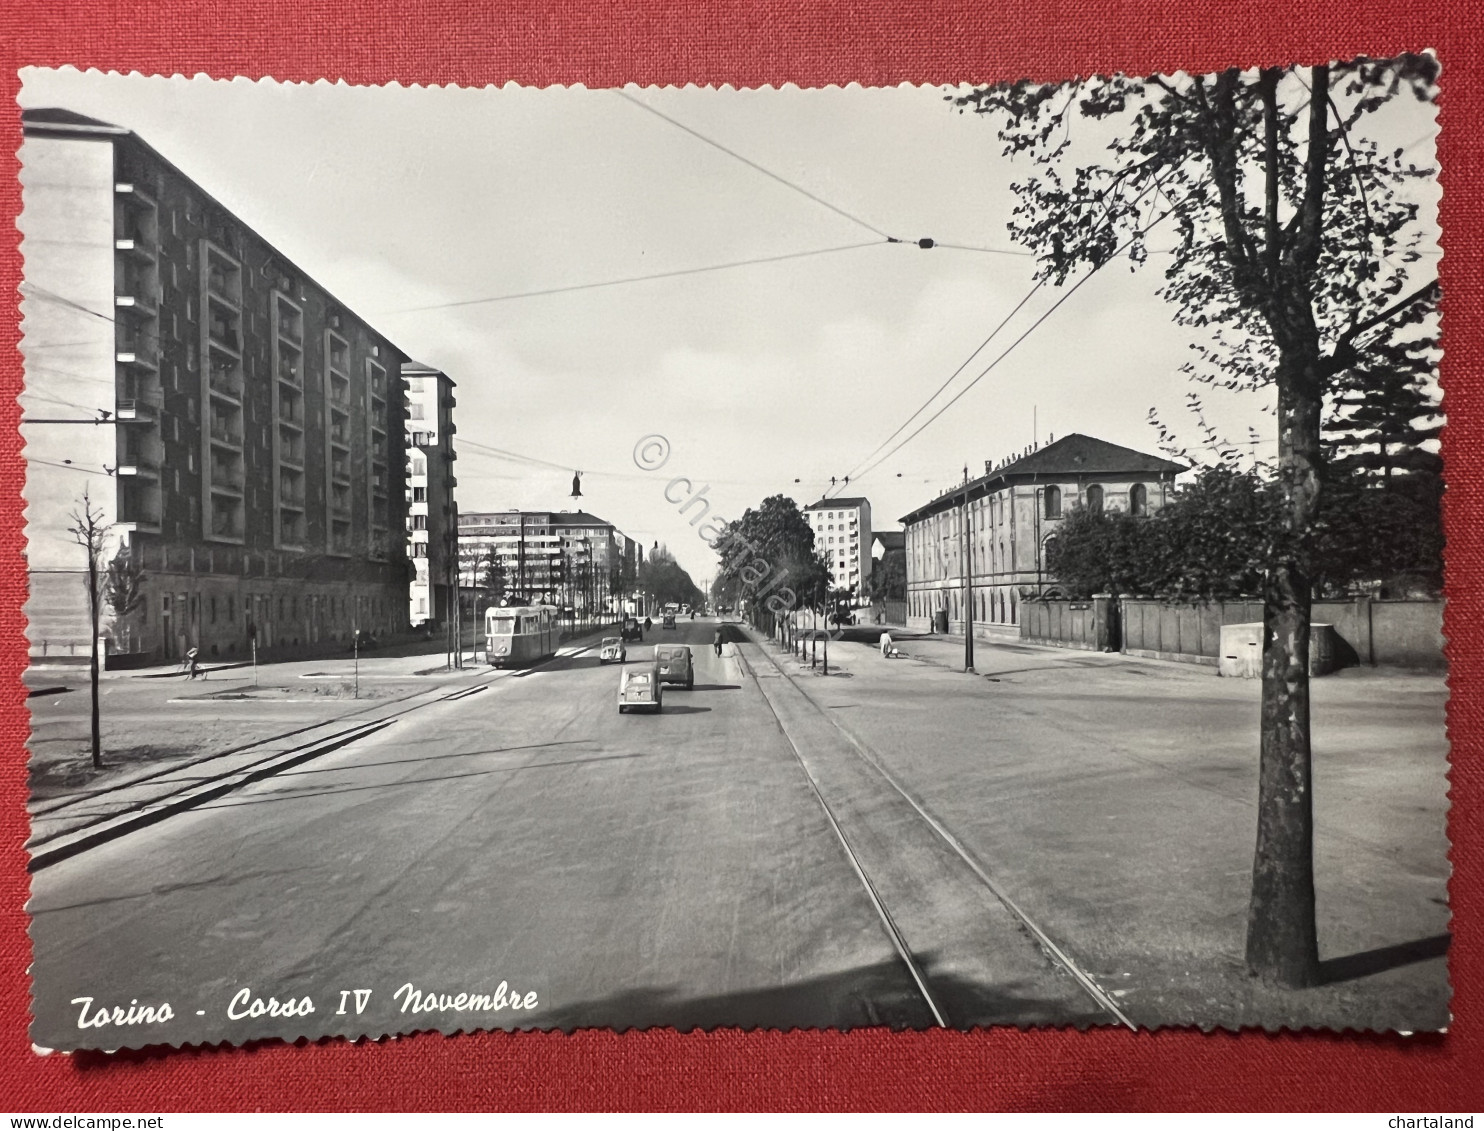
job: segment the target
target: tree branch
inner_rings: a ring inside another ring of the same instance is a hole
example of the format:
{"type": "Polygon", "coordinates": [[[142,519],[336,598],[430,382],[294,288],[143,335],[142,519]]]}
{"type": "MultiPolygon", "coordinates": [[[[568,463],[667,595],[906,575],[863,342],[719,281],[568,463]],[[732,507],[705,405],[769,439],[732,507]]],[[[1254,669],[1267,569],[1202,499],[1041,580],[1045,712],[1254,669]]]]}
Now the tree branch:
{"type": "Polygon", "coordinates": [[[1311,97],[1309,107],[1308,147],[1305,159],[1305,185],[1299,216],[1299,224],[1292,252],[1292,264],[1306,274],[1313,271],[1317,265],[1321,244],[1328,144],[1329,68],[1318,64],[1312,70],[1311,97]]]}

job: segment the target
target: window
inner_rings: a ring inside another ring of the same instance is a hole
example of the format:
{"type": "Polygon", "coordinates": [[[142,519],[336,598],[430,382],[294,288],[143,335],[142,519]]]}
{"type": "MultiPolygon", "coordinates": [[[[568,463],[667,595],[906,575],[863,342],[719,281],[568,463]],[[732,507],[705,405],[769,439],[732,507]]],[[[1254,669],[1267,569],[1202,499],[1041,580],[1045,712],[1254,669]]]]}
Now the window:
{"type": "Polygon", "coordinates": [[[1147,490],[1143,484],[1137,483],[1131,486],[1129,493],[1129,510],[1130,514],[1138,516],[1148,515],[1147,490]]]}
{"type": "Polygon", "coordinates": [[[413,487],[413,502],[418,503],[426,502],[427,487],[413,487]]]}
{"type": "Polygon", "coordinates": [[[1101,513],[1103,509],[1104,497],[1103,487],[1096,485],[1087,488],[1086,499],[1087,509],[1093,513],[1101,513]]]}
{"type": "Polygon", "coordinates": [[[1048,519],[1060,518],[1062,513],[1062,501],[1060,487],[1050,486],[1045,489],[1044,496],[1044,517],[1048,519]]]}

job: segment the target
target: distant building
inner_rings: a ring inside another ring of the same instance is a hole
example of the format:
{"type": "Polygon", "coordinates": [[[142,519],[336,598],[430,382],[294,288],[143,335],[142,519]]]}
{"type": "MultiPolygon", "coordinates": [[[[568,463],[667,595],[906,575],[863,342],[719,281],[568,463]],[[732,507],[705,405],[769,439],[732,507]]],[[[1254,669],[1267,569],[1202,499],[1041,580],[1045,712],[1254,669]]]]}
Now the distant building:
{"type": "Polygon", "coordinates": [[[455,383],[441,371],[410,361],[401,366],[402,383],[407,399],[408,551],[414,573],[410,582],[409,613],[413,627],[429,621],[445,623],[450,614],[454,590],[458,515],[454,492],[456,486],[453,411],[457,404],[454,394],[455,383]]]}
{"type": "Polygon", "coordinates": [[[971,554],[972,612],[976,625],[1018,625],[1018,603],[1025,598],[1052,594],[1057,583],[1045,568],[1047,544],[1054,539],[1062,519],[1076,506],[1149,514],[1165,504],[1182,464],[1075,433],[996,467],[986,464],[986,475],[946,492],[902,518],[906,536],[909,628],[930,629],[936,612],[946,612],[950,631],[963,632],[964,552],[971,554]]]}
{"type": "Polygon", "coordinates": [[[857,601],[865,597],[865,585],[871,571],[871,549],[873,542],[870,501],[862,497],[822,499],[805,507],[804,512],[814,533],[816,551],[829,565],[832,588],[849,590],[857,601]]]}
{"type": "Polygon", "coordinates": [[[482,588],[489,561],[499,562],[504,594],[489,594],[512,603],[545,603],[582,612],[616,610],[623,597],[631,593],[638,562],[637,543],[623,535],[614,525],[584,511],[510,511],[461,513],[458,520],[461,587],[482,588]]]}
{"type": "Polygon", "coordinates": [[[64,110],[23,112],[22,176],[24,409],[30,652],[35,659],[86,655],[89,634],[83,552],[67,529],[85,487],[108,528],[107,556],[125,547],[143,574],[143,603],[127,617],[107,616],[103,630],[117,662],[172,661],[194,646],[203,657],[243,657],[253,641],[272,653],[348,639],[355,628],[383,636],[407,628],[404,403],[397,376],[405,357],[386,339],[131,131],[64,110]]]}

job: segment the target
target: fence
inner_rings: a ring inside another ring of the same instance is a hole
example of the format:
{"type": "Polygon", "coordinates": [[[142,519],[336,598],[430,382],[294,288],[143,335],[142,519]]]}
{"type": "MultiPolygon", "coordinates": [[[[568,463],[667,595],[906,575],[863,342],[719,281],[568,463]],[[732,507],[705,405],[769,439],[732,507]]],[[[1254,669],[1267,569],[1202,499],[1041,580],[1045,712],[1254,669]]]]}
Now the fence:
{"type": "MultiPolygon", "coordinates": [[[[1222,625],[1262,622],[1263,602],[1250,599],[1189,604],[1145,598],[1100,596],[1087,600],[1026,600],[1021,605],[1020,636],[1025,642],[1100,651],[1121,651],[1131,656],[1215,665],[1219,660],[1222,625]]],[[[1336,666],[1373,665],[1445,668],[1442,628],[1443,603],[1437,600],[1385,601],[1363,598],[1315,601],[1311,622],[1332,625],[1337,638],[1336,666]]]]}

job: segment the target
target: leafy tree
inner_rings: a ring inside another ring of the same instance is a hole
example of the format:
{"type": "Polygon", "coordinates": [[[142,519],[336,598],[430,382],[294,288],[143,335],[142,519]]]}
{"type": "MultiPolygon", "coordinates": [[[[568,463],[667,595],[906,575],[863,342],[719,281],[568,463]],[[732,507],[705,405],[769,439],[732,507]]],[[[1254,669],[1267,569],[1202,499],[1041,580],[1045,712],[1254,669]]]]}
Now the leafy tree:
{"type": "Polygon", "coordinates": [[[1338,376],[1327,409],[1331,418],[1323,427],[1329,442],[1328,466],[1335,476],[1353,472],[1370,479],[1386,480],[1399,473],[1441,474],[1441,458],[1423,445],[1438,438],[1443,423],[1432,380],[1436,364],[1436,338],[1428,337],[1419,340],[1387,343],[1371,358],[1338,376]]]}
{"type": "Polygon", "coordinates": [[[885,551],[880,561],[874,564],[867,582],[867,595],[874,602],[889,600],[904,600],[906,595],[906,573],[905,550],[893,549],[885,551]]]}
{"type": "Polygon", "coordinates": [[[1204,331],[1191,375],[1230,388],[1276,388],[1282,533],[1263,579],[1265,619],[1257,835],[1246,947],[1249,968],[1264,979],[1291,986],[1311,985],[1318,977],[1307,656],[1312,584],[1305,557],[1320,515],[1322,492],[1321,412],[1326,391],[1395,337],[1398,324],[1437,298],[1435,281],[1418,287],[1412,272],[1428,232],[1406,192],[1409,182],[1432,173],[1411,163],[1404,148],[1386,149],[1364,132],[1370,120],[1400,97],[1432,98],[1438,67],[1431,56],[1409,55],[1298,69],[1229,70],[1213,76],[1095,77],[1060,85],[1025,82],[957,95],[958,106],[995,116],[1008,154],[1033,156],[1037,172],[1016,186],[1020,201],[1010,226],[1013,236],[1037,252],[1042,280],[1061,285],[1080,266],[1098,269],[1125,253],[1134,268],[1147,260],[1149,231],[1169,216],[1177,230],[1162,289],[1178,323],[1204,331]],[[1091,119],[1107,144],[1101,159],[1065,172],[1072,120],[1091,119]]]}
{"type": "Polygon", "coordinates": [[[813,531],[794,499],[781,494],[767,498],[756,508],[749,508],[739,519],[731,523],[713,545],[721,557],[713,590],[719,603],[734,605],[759,598],[773,615],[802,606],[820,607],[825,603],[830,577],[828,566],[816,551],[813,531]]]}
{"type": "Polygon", "coordinates": [[[703,601],[703,594],[685,569],[679,565],[667,547],[661,545],[654,548],[638,570],[638,582],[641,589],[660,605],[670,603],[695,605],[703,601]]]}
{"type": "Polygon", "coordinates": [[[506,594],[508,579],[507,569],[496,548],[491,546],[477,565],[478,586],[489,591],[490,596],[497,600],[506,594]]]}
{"type": "Polygon", "coordinates": [[[144,604],[146,596],[142,586],[146,576],[141,559],[126,545],[122,545],[109,563],[104,581],[104,598],[113,615],[115,626],[127,626],[129,616],[144,604]]]}

